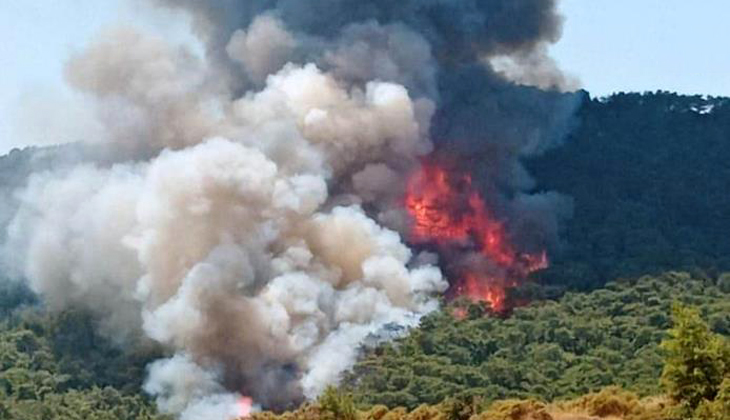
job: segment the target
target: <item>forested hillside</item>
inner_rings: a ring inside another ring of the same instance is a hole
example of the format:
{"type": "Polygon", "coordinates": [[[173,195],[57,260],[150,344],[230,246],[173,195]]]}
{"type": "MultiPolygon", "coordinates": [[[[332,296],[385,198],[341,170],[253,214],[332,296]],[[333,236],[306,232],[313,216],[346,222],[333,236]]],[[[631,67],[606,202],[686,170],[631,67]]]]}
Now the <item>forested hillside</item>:
{"type": "Polygon", "coordinates": [[[542,274],[542,281],[571,288],[592,289],[621,276],[637,276],[671,269],[702,270],[711,275],[730,269],[730,118],[730,101],[726,98],[707,98],[660,92],[647,94],[618,94],[607,98],[586,100],[578,112],[577,125],[562,147],[555,148],[542,157],[526,162],[540,190],[556,190],[575,198],[574,215],[565,232],[563,252],[554,258],[553,267],[542,274]]]}
{"type": "Polygon", "coordinates": [[[435,404],[449,397],[480,397],[488,401],[506,398],[537,398],[549,401],[560,398],[576,397],[613,384],[646,396],[662,392],[658,381],[663,363],[659,345],[671,325],[669,317],[671,305],[677,300],[699,307],[715,332],[730,336],[730,274],[717,279],[692,278],[690,274],[670,272],[656,277],[647,276],[634,281],[615,283],[589,294],[569,293],[557,302],[536,302],[527,307],[516,309],[509,318],[485,317],[480,305],[469,305],[466,319],[456,321],[449,311],[435,313],[425,318],[418,329],[405,338],[373,350],[357,365],[348,381],[358,402],[415,408],[422,403],[435,404]]]}
{"type": "MultiPolygon", "coordinates": [[[[465,420],[476,414],[475,420],[562,419],[561,412],[579,412],[587,418],[666,419],[665,407],[671,403],[666,384],[660,381],[668,353],[659,344],[670,337],[672,305],[679,301],[697,308],[710,329],[719,337],[730,336],[730,99],[681,96],[662,92],[653,94],[620,94],[601,99],[586,99],[578,111],[575,126],[563,145],[526,164],[537,182],[536,191],[554,190],[574,198],[574,217],[564,226],[562,251],[552,256],[552,267],[533,276],[534,283],[514,292],[513,298],[527,304],[508,314],[491,314],[486,305],[457,301],[423,318],[421,326],[399,340],[364,350],[360,361],[344,379],[339,391],[332,390],[315,405],[307,405],[284,419],[382,420],[465,420]]],[[[154,403],[140,392],[146,364],[158,349],[132,354],[95,333],[95,319],[79,311],[47,312],[40,301],[22,285],[0,281],[0,419],[157,419],[154,403]]],[[[721,392],[713,388],[713,396],[730,399],[730,387],[721,392]]],[[[276,418],[270,413],[256,415],[261,420],[276,418]]],[[[0,165],[12,164],[9,156],[0,165]]]]}
{"type": "Polygon", "coordinates": [[[146,420],[159,418],[153,405],[140,391],[146,363],[150,360],[143,354],[130,354],[120,350],[95,332],[93,321],[88,315],[74,311],[50,314],[37,307],[21,309],[16,307],[12,314],[8,314],[8,301],[3,301],[4,316],[0,324],[0,419],[26,420],[47,419],[91,419],[118,420],[137,419],[146,420]]]}

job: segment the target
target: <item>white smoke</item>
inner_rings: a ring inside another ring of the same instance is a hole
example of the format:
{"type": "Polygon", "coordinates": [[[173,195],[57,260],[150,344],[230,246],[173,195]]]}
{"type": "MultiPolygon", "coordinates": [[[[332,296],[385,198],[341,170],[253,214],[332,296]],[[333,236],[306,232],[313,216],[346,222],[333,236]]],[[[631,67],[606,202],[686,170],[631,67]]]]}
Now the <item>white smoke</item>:
{"type": "MultiPolygon", "coordinates": [[[[149,366],[150,377],[155,379],[147,382],[144,386],[145,391],[152,395],[156,395],[158,408],[165,413],[179,413],[184,411],[190,403],[207,399],[210,395],[225,394],[224,390],[219,383],[219,374],[212,369],[204,370],[183,353],[168,359],[155,362],[149,366]]],[[[228,416],[221,416],[220,418],[228,418],[228,416]]]]}
{"type": "Polygon", "coordinates": [[[229,57],[242,65],[251,80],[257,83],[263,83],[268,75],[275,72],[286,64],[297,47],[298,43],[294,36],[288,32],[280,20],[270,15],[263,15],[254,20],[247,31],[237,30],[232,36],[226,48],[229,57]]]}
{"type": "MultiPolygon", "coordinates": [[[[388,161],[411,162],[432,149],[427,135],[434,104],[426,97],[412,98],[407,88],[393,81],[369,80],[362,71],[348,80],[345,56],[354,54],[351,32],[344,37],[344,46],[326,58],[340,64],[328,72],[313,64],[287,64],[287,56],[297,48],[297,41],[271,16],[255,20],[247,31],[236,32],[227,47],[231,57],[240,62],[255,84],[244,94],[237,97],[212,80],[205,61],[184,50],[126,28],[107,32],[95,45],[70,60],[66,73],[72,85],[94,98],[109,147],[136,151],[141,161],[104,166],[89,164],[31,175],[27,188],[19,193],[20,208],[10,225],[3,255],[10,266],[56,309],[81,305],[100,316],[103,332],[126,346],[153,340],[169,352],[170,358],[152,363],[144,390],[156,396],[160,410],[188,419],[235,416],[231,403],[248,393],[267,406],[283,406],[304,396],[313,398],[353,363],[363,341],[389,324],[415,326],[420,316],[438,307],[434,296],[448,287],[437,267],[413,264],[411,253],[397,233],[379,225],[357,204],[340,205],[331,188],[344,189],[354,174],[357,185],[371,189],[399,172],[386,166],[388,161]]],[[[397,65],[382,66],[395,77],[397,65]]]]}
{"type": "Polygon", "coordinates": [[[549,44],[541,43],[533,49],[526,51],[519,51],[509,55],[500,55],[489,57],[485,57],[485,61],[504,77],[520,85],[535,86],[545,89],[555,89],[565,92],[570,92],[579,89],[581,84],[576,76],[567,74],[562,71],[555,60],[548,55],[549,44]]]}
{"type": "Polygon", "coordinates": [[[181,146],[196,144],[203,138],[214,133],[215,113],[206,108],[215,91],[202,62],[188,49],[171,47],[162,39],[141,34],[130,28],[121,27],[104,32],[98,41],[81,54],[73,56],[66,66],[66,78],[71,86],[82,92],[93,96],[97,101],[97,115],[105,129],[105,140],[129,147],[142,145],[146,147],[181,146]]]}

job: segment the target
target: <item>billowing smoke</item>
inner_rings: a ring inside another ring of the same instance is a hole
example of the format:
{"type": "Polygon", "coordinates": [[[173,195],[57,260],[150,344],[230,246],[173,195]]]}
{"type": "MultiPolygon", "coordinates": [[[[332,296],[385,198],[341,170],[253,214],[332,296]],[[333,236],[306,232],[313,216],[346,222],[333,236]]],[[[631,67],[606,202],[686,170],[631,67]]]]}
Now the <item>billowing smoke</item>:
{"type": "Polygon", "coordinates": [[[192,17],[193,30],[205,46],[205,56],[127,27],[107,30],[89,49],[70,58],[65,72],[69,84],[93,99],[98,122],[104,127],[102,138],[87,139],[102,145],[114,159],[94,160],[35,172],[15,195],[19,207],[7,228],[3,257],[8,269],[25,279],[54,310],[77,305],[98,315],[101,331],[125,346],[156,342],[170,357],[151,364],[145,390],[157,398],[159,408],[187,419],[233,417],[239,396],[250,395],[264,407],[283,408],[315,396],[353,363],[362,344],[390,325],[414,326],[422,315],[439,307],[437,298],[449,285],[430,256],[417,255],[402,240],[413,225],[402,205],[408,177],[426,156],[460,162],[460,169],[470,171],[492,211],[520,247],[544,249],[554,243],[567,200],[554,194],[529,195],[533,183],[519,160],[555,145],[569,127],[576,96],[522,85],[526,83],[560,89],[568,87],[544,54],[546,44],[558,40],[561,20],[551,0],[311,0],[177,0],[153,0],[160,7],[181,8],[192,17]],[[512,60],[510,69],[492,67],[495,56],[512,60]]]}

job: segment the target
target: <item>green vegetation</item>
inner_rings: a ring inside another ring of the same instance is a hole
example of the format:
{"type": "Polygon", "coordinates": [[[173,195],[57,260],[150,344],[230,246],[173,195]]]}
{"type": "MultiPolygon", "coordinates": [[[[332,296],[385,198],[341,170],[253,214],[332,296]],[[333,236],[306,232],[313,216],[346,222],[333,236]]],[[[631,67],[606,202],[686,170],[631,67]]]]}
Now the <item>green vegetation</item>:
{"type": "Polygon", "coordinates": [[[714,400],[703,400],[694,411],[692,414],[695,419],[702,420],[727,420],[730,416],[730,378],[726,377],[721,384],[717,394],[714,400]]]}
{"type": "Polygon", "coordinates": [[[357,402],[363,404],[384,404],[391,407],[400,406],[412,409],[423,403],[436,404],[449,397],[464,398],[478,396],[488,401],[509,398],[537,398],[549,401],[561,398],[576,397],[614,384],[643,396],[661,393],[659,379],[664,364],[660,344],[671,324],[669,315],[673,301],[678,300],[697,306],[710,321],[716,332],[728,335],[730,322],[730,294],[718,287],[719,279],[693,278],[689,273],[667,273],[660,276],[645,276],[633,282],[611,283],[605,288],[588,294],[568,293],[557,302],[539,302],[517,310],[508,318],[483,317],[473,304],[466,319],[457,322],[447,311],[426,316],[420,327],[404,338],[370,351],[356,366],[346,381],[357,402]]]}
{"type": "Polygon", "coordinates": [[[318,399],[318,405],[322,412],[322,418],[332,420],[356,420],[357,415],[354,400],[353,402],[352,396],[338,392],[336,388],[332,387],[328,387],[318,399]]]}
{"type": "Polygon", "coordinates": [[[669,332],[669,337],[661,344],[667,355],[662,377],[670,396],[679,403],[678,412],[682,418],[719,418],[723,415],[730,415],[728,408],[728,389],[730,385],[730,343],[726,338],[712,333],[707,325],[701,318],[698,311],[692,308],[676,305],[673,309],[673,327],[669,332]]]}
{"type": "Polygon", "coordinates": [[[591,290],[618,278],[660,273],[668,270],[705,271],[711,276],[723,271],[730,271],[730,168],[730,100],[726,98],[705,98],[698,96],[683,96],[666,92],[618,94],[607,98],[586,100],[578,112],[576,126],[563,145],[538,158],[527,162],[529,170],[538,184],[536,190],[555,190],[575,198],[575,211],[563,236],[565,247],[550,269],[541,275],[541,282],[572,289],[591,290]]]}
{"type": "MultiPolygon", "coordinates": [[[[577,399],[548,403],[533,399],[497,401],[491,404],[483,404],[478,399],[470,400],[449,399],[441,403],[433,405],[423,404],[412,410],[401,407],[390,409],[382,405],[378,405],[354,411],[355,419],[360,420],[569,420],[610,420],[670,420],[672,406],[666,398],[640,398],[633,393],[616,388],[607,388],[599,392],[587,395],[577,399]]],[[[254,414],[252,420],[318,420],[324,418],[331,418],[331,411],[318,403],[307,404],[292,412],[288,412],[278,415],[268,412],[254,414]]],[[[338,398],[342,398],[344,394],[338,394],[338,398]]]]}
{"type": "Polygon", "coordinates": [[[147,359],[139,355],[124,354],[94,333],[92,322],[88,317],[77,312],[66,312],[54,315],[41,314],[37,308],[14,313],[0,321],[0,419],[27,420],[51,419],[118,420],[138,419],[143,420],[159,419],[151,402],[139,394],[141,380],[147,359]]]}
{"type": "Polygon", "coordinates": [[[668,396],[641,397],[635,393],[616,387],[606,387],[598,391],[573,399],[559,399],[551,403],[539,398],[508,399],[490,402],[478,389],[468,395],[450,396],[435,404],[419,404],[414,407],[395,407],[390,409],[382,405],[361,404],[362,410],[357,410],[351,396],[331,388],[315,403],[278,416],[272,413],[258,413],[253,420],[304,420],[324,418],[334,420],[546,420],[587,418],[596,419],[631,420],[727,420],[730,414],[730,344],[725,337],[711,332],[709,326],[701,319],[699,310],[676,303],[672,307],[672,327],[660,346],[664,349],[664,372],[662,376],[668,396]]]}

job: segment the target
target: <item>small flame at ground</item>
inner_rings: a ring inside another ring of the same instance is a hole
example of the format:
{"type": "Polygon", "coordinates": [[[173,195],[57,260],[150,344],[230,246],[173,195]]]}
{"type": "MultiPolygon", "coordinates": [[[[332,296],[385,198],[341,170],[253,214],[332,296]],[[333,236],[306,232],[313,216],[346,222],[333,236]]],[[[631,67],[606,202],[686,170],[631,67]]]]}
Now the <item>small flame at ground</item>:
{"type": "Polygon", "coordinates": [[[252,412],[253,404],[253,399],[247,396],[243,396],[238,399],[237,403],[238,415],[238,419],[245,419],[250,417],[252,412]]]}
{"type": "Polygon", "coordinates": [[[510,241],[504,225],[489,209],[481,196],[474,188],[471,175],[449,170],[432,162],[423,162],[421,167],[409,178],[405,200],[405,206],[413,221],[409,239],[414,243],[434,244],[442,250],[457,247],[464,247],[483,256],[494,265],[504,275],[495,275],[475,266],[459,267],[456,281],[452,283],[452,292],[459,296],[465,296],[473,300],[488,302],[495,311],[505,310],[506,289],[517,286],[531,272],[547,267],[548,263],[545,252],[535,255],[518,252],[510,241]]]}

